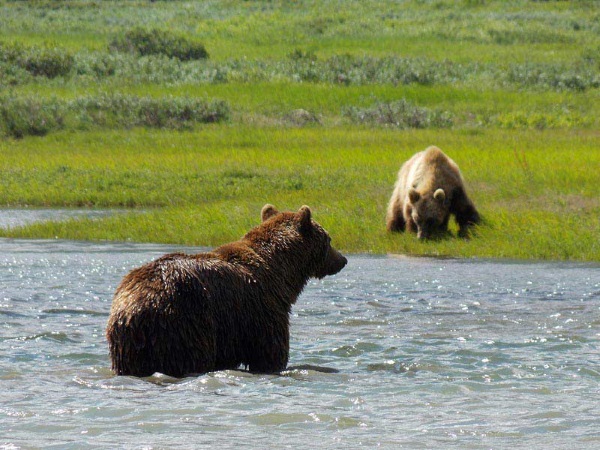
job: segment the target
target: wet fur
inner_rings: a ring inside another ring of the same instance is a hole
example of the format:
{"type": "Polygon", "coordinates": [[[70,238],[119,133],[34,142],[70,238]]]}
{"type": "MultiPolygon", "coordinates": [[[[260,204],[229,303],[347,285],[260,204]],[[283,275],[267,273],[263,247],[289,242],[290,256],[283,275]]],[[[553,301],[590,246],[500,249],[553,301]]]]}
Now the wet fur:
{"type": "Polygon", "coordinates": [[[107,328],[107,336],[113,371],[120,375],[148,376],[158,372],[177,377],[186,375],[245,366],[254,372],[277,372],[286,368],[289,352],[289,313],[310,277],[321,277],[336,273],[344,267],[346,259],[330,246],[328,233],[311,219],[310,208],[304,207],[297,213],[279,213],[269,204],[262,211],[263,222],[238,241],[220,247],[211,252],[189,255],[178,253],[169,254],[132,271],[122,280],[115,293],[107,328]]]}

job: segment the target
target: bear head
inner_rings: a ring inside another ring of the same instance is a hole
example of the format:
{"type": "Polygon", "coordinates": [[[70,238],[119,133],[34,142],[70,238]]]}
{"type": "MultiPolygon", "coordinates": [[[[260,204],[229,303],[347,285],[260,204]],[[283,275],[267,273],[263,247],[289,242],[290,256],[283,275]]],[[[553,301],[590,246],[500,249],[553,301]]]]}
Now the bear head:
{"type": "Polygon", "coordinates": [[[420,240],[443,234],[447,229],[447,225],[450,213],[450,201],[444,190],[440,188],[436,189],[433,193],[429,192],[421,193],[412,187],[408,193],[410,205],[411,217],[417,228],[417,236],[420,240]]]}
{"type": "Polygon", "coordinates": [[[261,209],[261,218],[263,227],[277,231],[269,233],[286,246],[294,249],[307,264],[309,277],[322,278],[329,275],[334,275],[343,269],[347,263],[347,259],[331,245],[331,238],[325,229],[312,219],[312,214],[309,206],[303,206],[296,212],[279,212],[273,205],[267,204],[261,209]]]}

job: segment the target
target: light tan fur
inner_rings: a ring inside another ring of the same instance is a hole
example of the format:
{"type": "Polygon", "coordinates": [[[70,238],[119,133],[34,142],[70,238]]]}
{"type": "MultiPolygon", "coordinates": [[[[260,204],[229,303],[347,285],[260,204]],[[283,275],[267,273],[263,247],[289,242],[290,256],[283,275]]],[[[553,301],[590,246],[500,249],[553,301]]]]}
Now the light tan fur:
{"type": "Polygon", "coordinates": [[[472,203],[466,195],[462,176],[457,164],[437,147],[432,146],[416,154],[402,165],[387,209],[386,224],[388,231],[409,231],[416,232],[419,238],[426,238],[432,235],[447,232],[447,225],[450,214],[454,214],[459,225],[461,235],[466,235],[468,226],[479,222],[480,218],[472,203]]]}

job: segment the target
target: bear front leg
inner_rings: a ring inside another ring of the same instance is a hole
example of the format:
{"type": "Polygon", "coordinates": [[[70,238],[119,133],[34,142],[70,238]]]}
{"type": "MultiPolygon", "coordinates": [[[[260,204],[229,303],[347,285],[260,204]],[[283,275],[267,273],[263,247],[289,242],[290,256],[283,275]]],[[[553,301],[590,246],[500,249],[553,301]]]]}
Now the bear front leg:
{"type": "Polygon", "coordinates": [[[418,233],[418,227],[415,221],[413,220],[412,215],[412,206],[408,204],[407,204],[404,209],[402,213],[406,231],[412,233],[418,233]]]}
{"type": "Polygon", "coordinates": [[[403,206],[402,202],[396,196],[389,205],[387,214],[386,219],[386,227],[387,231],[392,232],[404,232],[406,223],[403,216],[403,206]]]}
{"type": "Polygon", "coordinates": [[[480,222],[480,217],[478,213],[475,208],[471,206],[467,212],[459,217],[458,215],[456,220],[459,226],[458,237],[468,237],[469,229],[480,222]]]}
{"type": "Polygon", "coordinates": [[[458,233],[459,237],[468,237],[469,228],[476,224],[480,223],[481,219],[478,212],[471,201],[466,195],[463,189],[457,189],[454,193],[450,212],[454,214],[457,223],[459,227],[459,231],[458,233]]]}
{"type": "Polygon", "coordinates": [[[402,216],[398,215],[393,217],[387,221],[386,227],[388,231],[393,232],[402,232],[405,230],[406,224],[402,216]]]}
{"type": "Polygon", "coordinates": [[[418,232],[418,228],[416,224],[412,218],[411,218],[406,221],[406,231],[410,232],[411,233],[416,233],[418,232]]]}

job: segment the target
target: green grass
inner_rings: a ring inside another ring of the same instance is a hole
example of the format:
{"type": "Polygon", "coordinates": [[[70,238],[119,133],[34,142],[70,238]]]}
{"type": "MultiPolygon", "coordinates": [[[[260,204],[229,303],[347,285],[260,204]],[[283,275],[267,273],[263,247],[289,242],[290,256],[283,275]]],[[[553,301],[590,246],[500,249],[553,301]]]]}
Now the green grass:
{"type": "Polygon", "coordinates": [[[0,231],[2,236],[145,241],[215,246],[237,238],[258,222],[259,209],[268,202],[286,210],[309,204],[343,251],[354,252],[600,261],[600,203],[597,188],[600,183],[600,12],[595,1],[392,0],[335,2],[331,1],[95,1],[90,0],[18,2],[0,1],[0,207],[62,207],[124,208],[131,212],[97,220],[84,219],[36,224],[0,231]],[[470,193],[486,220],[472,238],[419,243],[413,235],[388,235],[384,226],[385,209],[401,162],[431,144],[438,145],[460,164],[470,193]],[[150,51],[110,51],[110,43],[121,42],[134,29],[145,41],[160,34],[150,51]],[[295,110],[305,109],[317,120],[304,123],[293,118],[295,110]],[[208,59],[186,61],[199,48],[207,50],[208,59]],[[218,124],[210,110],[210,105],[218,105],[218,124]],[[400,129],[407,125],[426,129],[400,129]]]}
{"type": "Polygon", "coordinates": [[[49,39],[59,41],[78,51],[83,48],[102,49],[115,34],[142,24],[149,28],[159,27],[179,30],[196,36],[204,40],[212,58],[225,59],[241,57],[254,58],[283,58],[293,46],[318,49],[329,55],[344,52],[378,55],[394,53],[416,56],[427,54],[439,59],[445,59],[450,55],[462,61],[486,61],[507,60],[518,61],[570,59],[598,40],[598,10],[594,1],[563,2],[501,1],[472,2],[451,0],[437,1],[379,1],[375,2],[347,1],[342,9],[337,1],[225,1],[182,2],[170,1],[150,3],[146,1],[110,2],[74,1],[4,2],[0,4],[3,21],[1,35],[37,44],[49,39]]]}
{"type": "MultiPolygon", "coordinates": [[[[474,87],[463,87],[450,85],[430,86],[413,85],[397,87],[390,85],[346,86],[333,86],[322,83],[303,84],[286,82],[260,83],[229,83],[209,86],[188,84],[170,88],[167,96],[163,87],[150,84],[142,84],[130,88],[116,87],[110,90],[105,86],[95,86],[88,89],[49,88],[32,85],[11,90],[11,102],[4,102],[4,108],[9,107],[14,98],[31,99],[48,104],[48,109],[62,102],[67,117],[74,116],[71,128],[80,129],[89,121],[80,120],[89,114],[82,105],[95,102],[107,104],[109,98],[143,98],[147,96],[154,98],[160,103],[174,102],[189,103],[191,99],[205,99],[208,104],[222,102],[226,109],[230,109],[235,122],[256,125],[289,125],[285,118],[291,111],[301,108],[309,111],[318,116],[322,125],[328,127],[352,122],[344,112],[350,109],[368,110],[381,103],[392,103],[404,100],[418,107],[448,113],[456,129],[516,128],[533,130],[550,128],[573,129],[593,129],[600,125],[600,99],[596,92],[577,93],[571,92],[521,92],[501,90],[481,90],[474,87]]],[[[108,116],[119,117],[123,109],[115,109],[108,116]]],[[[27,115],[20,111],[15,111],[14,116],[21,117],[27,115]]],[[[0,122],[0,135],[4,126],[0,122]]],[[[103,121],[95,121],[97,127],[103,121]]]]}
{"type": "Polygon", "coordinates": [[[2,232],[5,236],[80,239],[147,241],[214,246],[238,238],[258,221],[260,207],[269,201],[282,209],[296,209],[306,203],[314,209],[316,219],[329,230],[337,246],[347,252],[402,253],[437,255],[547,259],[600,260],[600,202],[597,193],[600,176],[594,168],[600,165],[596,133],[554,131],[532,132],[504,131],[460,132],[435,130],[409,131],[364,128],[304,129],[211,125],[194,132],[176,132],[137,130],[78,134],[60,133],[47,137],[4,142],[1,146],[3,175],[0,194],[7,204],[70,207],[137,207],[134,213],[101,219],[37,224],[2,232]],[[385,210],[399,166],[411,153],[437,143],[460,164],[469,192],[486,220],[471,240],[453,239],[421,243],[412,235],[388,235],[384,228],[385,210]]]}

